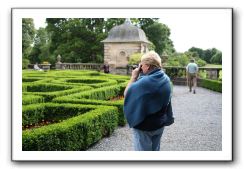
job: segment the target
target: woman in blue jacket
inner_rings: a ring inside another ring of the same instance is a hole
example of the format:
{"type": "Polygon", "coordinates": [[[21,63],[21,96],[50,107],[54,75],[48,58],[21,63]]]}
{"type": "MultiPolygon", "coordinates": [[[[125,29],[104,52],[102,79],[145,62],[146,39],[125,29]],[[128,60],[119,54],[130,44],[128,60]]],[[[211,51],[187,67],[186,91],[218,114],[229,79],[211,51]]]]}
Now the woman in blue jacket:
{"type": "Polygon", "coordinates": [[[132,72],[131,78],[124,92],[125,99],[124,106],[124,112],[128,123],[131,128],[133,128],[134,142],[134,147],[135,151],[160,151],[160,140],[163,134],[164,126],[167,126],[173,123],[174,120],[172,112],[171,101],[170,102],[171,94],[170,78],[162,71],[161,66],[161,59],[157,53],[152,50],[141,57],[141,62],[138,68],[134,69],[132,72]]]}

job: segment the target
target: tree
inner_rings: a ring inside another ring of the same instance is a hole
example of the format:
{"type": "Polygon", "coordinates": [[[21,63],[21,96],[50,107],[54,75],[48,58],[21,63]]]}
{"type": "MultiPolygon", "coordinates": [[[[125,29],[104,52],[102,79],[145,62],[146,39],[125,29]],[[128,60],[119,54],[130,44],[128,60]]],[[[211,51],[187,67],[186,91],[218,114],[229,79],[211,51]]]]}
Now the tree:
{"type": "Polygon", "coordinates": [[[197,52],[192,52],[186,51],[188,52],[180,53],[175,53],[168,58],[166,65],[169,66],[182,66],[184,67],[189,63],[190,59],[194,58],[196,63],[201,67],[201,66],[205,66],[206,64],[206,62],[199,57],[197,52]]]}
{"type": "Polygon", "coordinates": [[[202,67],[206,65],[206,61],[205,61],[201,59],[200,59],[196,61],[196,64],[200,67],[202,67]]]}
{"type": "Polygon", "coordinates": [[[137,24],[137,26],[141,27],[142,30],[143,28],[144,32],[147,28],[149,26],[155,23],[156,22],[158,22],[159,18],[139,18],[137,19],[135,18],[137,22],[134,24],[137,24]]]}
{"type": "Polygon", "coordinates": [[[47,25],[46,29],[48,33],[49,33],[51,37],[50,52],[53,53],[62,42],[62,38],[61,36],[64,31],[63,29],[62,31],[62,26],[67,20],[67,18],[47,18],[46,21],[47,25]]]}
{"type": "Polygon", "coordinates": [[[123,18],[107,18],[105,23],[104,28],[105,31],[104,31],[106,34],[107,35],[110,30],[115,26],[117,26],[124,23],[125,19],[123,18]]]}
{"type": "Polygon", "coordinates": [[[31,18],[23,18],[22,21],[22,58],[24,59],[28,59],[28,57],[31,51],[32,46],[31,45],[33,44],[33,40],[35,35],[35,31],[33,19],[31,18]]]}
{"type": "MultiPolygon", "coordinates": [[[[103,62],[103,44],[100,42],[107,37],[109,31],[115,26],[124,23],[125,19],[123,18],[49,18],[46,19],[47,25],[46,29],[50,38],[50,46],[49,50],[52,56],[56,56],[60,54],[62,57],[62,62],[96,62],[98,63],[103,62]]],[[[145,32],[148,38],[152,43],[151,48],[155,48],[156,51],[161,55],[164,50],[169,54],[175,51],[173,47],[173,42],[169,39],[170,31],[166,25],[159,23],[157,18],[132,18],[131,20],[133,24],[141,27],[145,32]]]]}
{"type": "Polygon", "coordinates": [[[164,24],[156,22],[153,23],[153,24],[146,26],[143,27],[146,34],[150,42],[151,41],[155,46],[155,51],[161,56],[164,51],[167,52],[169,54],[174,53],[172,52],[176,52],[175,51],[172,40],[169,38],[170,34],[170,29],[164,24]]]}
{"type": "Polygon", "coordinates": [[[51,33],[51,40],[50,51],[56,56],[60,54],[62,57],[62,62],[101,62],[104,60],[101,57],[103,53],[103,44],[99,41],[105,39],[104,26],[104,22],[103,18],[81,18],[83,19],[77,18],[55,19],[50,18],[46,20],[48,25],[47,28],[48,32],[51,33]]]}
{"type": "Polygon", "coordinates": [[[131,55],[129,59],[129,64],[132,65],[136,65],[140,63],[141,59],[141,56],[144,54],[139,53],[135,53],[131,55]]]}
{"type": "Polygon", "coordinates": [[[186,54],[182,54],[184,55],[181,55],[178,59],[180,66],[186,66],[189,62],[189,58],[186,54]]]}
{"type": "Polygon", "coordinates": [[[210,60],[211,63],[216,64],[222,64],[222,52],[218,51],[215,53],[215,56],[214,54],[210,60]]]}
{"type": "Polygon", "coordinates": [[[36,31],[36,35],[34,39],[34,45],[32,49],[31,53],[29,57],[30,62],[33,63],[40,63],[44,61],[49,61],[50,63],[50,54],[49,50],[50,46],[50,38],[45,28],[41,28],[36,31]]]}
{"type": "Polygon", "coordinates": [[[209,49],[204,50],[199,48],[193,47],[188,50],[190,52],[194,52],[198,53],[198,54],[200,58],[208,63],[213,63],[222,64],[222,52],[215,48],[209,49]]]}
{"type": "Polygon", "coordinates": [[[206,49],[208,50],[204,50],[204,60],[208,63],[210,63],[210,60],[212,56],[212,50],[210,49],[206,49]]]}
{"type": "Polygon", "coordinates": [[[188,52],[193,52],[197,53],[200,58],[204,60],[205,56],[204,55],[204,50],[199,48],[193,47],[189,49],[188,52]]]}

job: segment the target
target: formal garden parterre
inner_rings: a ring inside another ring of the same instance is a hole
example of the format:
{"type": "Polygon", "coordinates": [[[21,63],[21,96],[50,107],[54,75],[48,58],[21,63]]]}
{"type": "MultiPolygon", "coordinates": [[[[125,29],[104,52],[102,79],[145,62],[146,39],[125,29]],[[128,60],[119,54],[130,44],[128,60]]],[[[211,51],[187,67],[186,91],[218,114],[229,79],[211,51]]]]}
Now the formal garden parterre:
{"type": "Polygon", "coordinates": [[[116,127],[125,125],[126,123],[123,112],[123,92],[130,77],[126,76],[107,74],[95,71],[89,71],[85,70],[81,71],[64,70],[43,72],[41,71],[23,70],[22,83],[22,151],[77,151],[84,150],[104,137],[108,136],[113,132],[116,127]]]}
{"type": "MultiPolygon", "coordinates": [[[[84,70],[52,70],[47,72],[30,70],[23,70],[22,81],[22,151],[75,151],[86,150],[92,145],[100,140],[104,137],[108,136],[119,126],[124,126],[126,123],[123,112],[123,93],[130,76],[107,74],[96,71],[84,70]]],[[[218,92],[222,92],[222,81],[206,79],[199,79],[199,86],[213,90],[218,92]]]]}

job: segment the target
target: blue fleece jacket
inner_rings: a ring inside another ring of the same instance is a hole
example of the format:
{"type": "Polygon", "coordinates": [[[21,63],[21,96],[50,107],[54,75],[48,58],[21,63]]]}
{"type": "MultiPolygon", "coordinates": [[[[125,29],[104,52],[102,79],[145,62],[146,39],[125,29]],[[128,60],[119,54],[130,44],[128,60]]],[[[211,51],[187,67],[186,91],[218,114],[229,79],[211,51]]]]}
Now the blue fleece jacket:
{"type": "Polygon", "coordinates": [[[137,125],[143,121],[146,117],[160,110],[168,104],[170,99],[171,90],[169,77],[160,69],[156,69],[152,71],[149,74],[140,76],[136,82],[132,83],[127,92],[124,103],[124,112],[128,123],[130,127],[133,127],[137,125]]]}

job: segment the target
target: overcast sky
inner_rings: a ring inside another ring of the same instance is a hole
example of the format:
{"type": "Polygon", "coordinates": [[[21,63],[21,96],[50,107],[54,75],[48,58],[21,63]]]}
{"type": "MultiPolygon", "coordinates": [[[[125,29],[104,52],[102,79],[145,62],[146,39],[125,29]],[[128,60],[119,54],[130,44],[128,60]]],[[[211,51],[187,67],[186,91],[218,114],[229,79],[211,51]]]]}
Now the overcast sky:
{"type": "MultiPolygon", "coordinates": [[[[222,51],[225,47],[225,43],[223,42],[224,36],[229,36],[232,32],[226,32],[226,27],[231,27],[228,15],[221,13],[213,11],[206,13],[196,11],[192,12],[192,9],[188,12],[177,10],[177,12],[173,11],[174,12],[160,15],[166,16],[160,18],[160,22],[164,23],[170,28],[171,32],[170,38],[173,42],[175,48],[177,52],[183,52],[187,51],[190,47],[196,47],[204,49],[216,48],[222,51]]],[[[45,18],[34,18],[34,23],[36,28],[45,27],[45,18]]],[[[232,30],[228,28],[227,30],[232,30]]]]}
{"type": "Polygon", "coordinates": [[[170,28],[171,32],[171,39],[174,43],[175,49],[179,52],[183,52],[194,46],[194,47],[198,47],[203,49],[216,48],[222,51],[226,47],[226,43],[222,41],[229,38],[226,37],[231,35],[231,16],[226,13],[221,13],[214,11],[206,12],[196,11],[195,10],[193,14],[190,10],[190,12],[179,13],[181,14],[176,13],[160,18],[160,21],[165,24],[170,28]]]}

